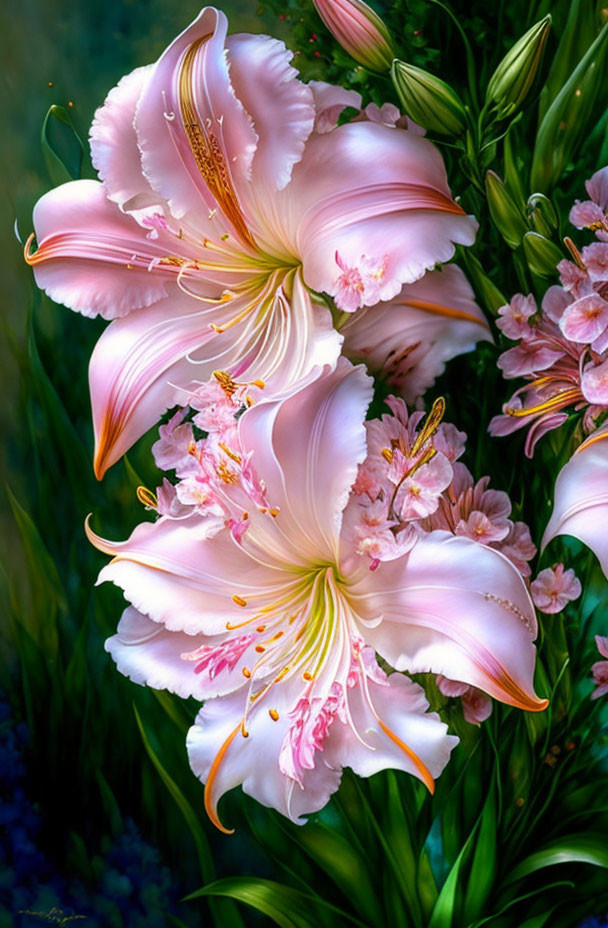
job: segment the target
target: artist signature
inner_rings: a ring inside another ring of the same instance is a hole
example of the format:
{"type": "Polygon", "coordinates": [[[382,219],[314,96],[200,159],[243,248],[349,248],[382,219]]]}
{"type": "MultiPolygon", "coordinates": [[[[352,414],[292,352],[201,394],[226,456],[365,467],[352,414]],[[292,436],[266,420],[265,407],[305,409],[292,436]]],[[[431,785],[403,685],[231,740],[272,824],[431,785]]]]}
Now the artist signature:
{"type": "Polygon", "coordinates": [[[19,915],[26,915],[39,918],[46,921],[51,922],[57,925],[66,925],[68,922],[86,918],[86,916],[74,914],[67,914],[58,907],[52,907],[49,911],[45,912],[41,911],[23,910],[19,910],[19,915]]]}

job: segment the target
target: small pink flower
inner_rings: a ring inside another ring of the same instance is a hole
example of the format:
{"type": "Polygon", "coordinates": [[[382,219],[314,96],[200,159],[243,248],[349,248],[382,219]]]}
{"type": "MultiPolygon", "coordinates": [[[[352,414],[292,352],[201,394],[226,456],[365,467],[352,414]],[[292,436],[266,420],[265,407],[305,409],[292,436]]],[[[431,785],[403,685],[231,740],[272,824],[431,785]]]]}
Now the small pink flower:
{"type": "Polygon", "coordinates": [[[194,437],[190,423],[181,424],[186,413],[185,409],[179,409],[166,424],[159,428],[160,437],[152,447],[152,453],[157,467],[162,470],[175,470],[181,473],[190,469],[192,460],[192,452],[195,445],[194,437]]]}
{"type": "Polygon", "coordinates": [[[588,365],[585,369],[581,379],[581,387],[584,397],[589,403],[604,406],[608,406],[608,359],[597,365],[588,365]]]}
{"type": "Polygon", "coordinates": [[[595,636],[596,645],[600,654],[605,660],[594,663],[591,668],[594,682],[596,688],[591,695],[591,699],[596,699],[608,694],[608,637],[600,636],[595,636]]]}
{"type": "Polygon", "coordinates": [[[498,310],[499,317],[495,322],[506,337],[512,340],[517,340],[527,337],[531,332],[529,319],[539,311],[533,296],[525,296],[517,293],[512,299],[510,304],[505,305],[498,310]]]}
{"type": "Polygon", "coordinates": [[[574,342],[591,343],[608,328],[608,302],[602,298],[599,294],[595,292],[580,298],[567,307],[560,320],[560,328],[566,338],[574,342]]]}
{"type": "Polygon", "coordinates": [[[595,242],[582,248],[582,256],[591,281],[601,283],[608,281],[608,244],[604,242],[595,242]]]}
{"type": "Polygon", "coordinates": [[[554,567],[542,570],[531,584],[532,597],[536,607],[546,614],[553,614],[561,612],[569,602],[575,600],[581,595],[582,589],[580,582],[572,569],[564,570],[563,563],[557,563],[554,567]]]}
{"type": "Polygon", "coordinates": [[[436,682],[441,693],[448,697],[461,699],[464,719],[469,723],[478,725],[484,721],[492,714],[492,701],[484,692],[473,686],[448,679],[442,675],[437,675],[436,682]]]}

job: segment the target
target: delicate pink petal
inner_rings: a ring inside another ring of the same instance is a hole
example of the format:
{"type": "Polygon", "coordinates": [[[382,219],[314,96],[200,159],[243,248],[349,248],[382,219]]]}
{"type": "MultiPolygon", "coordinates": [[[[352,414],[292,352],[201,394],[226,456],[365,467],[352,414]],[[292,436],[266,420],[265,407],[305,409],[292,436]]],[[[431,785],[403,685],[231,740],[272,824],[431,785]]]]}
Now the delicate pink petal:
{"type": "Polygon", "coordinates": [[[565,352],[547,347],[543,341],[534,339],[522,342],[518,345],[509,349],[499,356],[497,365],[506,378],[519,377],[545,370],[550,367],[565,354],[565,352]]]}
{"type": "Polygon", "coordinates": [[[462,271],[454,265],[447,265],[440,271],[431,271],[414,284],[405,287],[395,299],[355,313],[342,329],[345,338],[344,353],[354,360],[363,359],[372,371],[382,371],[408,403],[414,403],[445,369],[445,363],[457,355],[473,349],[478,341],[491,339],[488,325],[483,314],[475,302],[473,293],[462,271]]]}
{"type": "Polygon", "coordinates": [[[580,582],[572,569],[564,571],[564,565],[560,563],[554,567],[542,570],[531,584],[531,591],[533,600],[537,608],[548,614],[555,614],[562,611],[568,602],[576,599],[581,595],[582,589],[580,582]]]}
{"type": "Polygon", "coordinates": [[[595,242],[583,248],[582,253],[583,259],[591,280],[598,283],[608,282],[608,244],[601,242],[595,242]]]}
{"type": "Polygon", "coordinates": [[[360,110],[362,101],[361,96],[358,92],[320,81],[311,81],[308,85],[313,93],[316,112],[316,119],[314,129],[318,134],[325,134],[336,127],[340,115],[344,109],[349,108],[360,110]]]}
{"type": "Polygon", "coordinates": [[[301,159],[306,141],[313,128],[315,116],[314,100],[311,88],[298,79],[298,73],[290,64],[293,53],[285,48],[284,43],[268,36],[243,34],[230,36],[226,43],[231,81],[236,95],[253,121],[253,125],[259,139],[252,166],[252,183],[266,185],[275,190],[283,189],[289,182],[294,164],[301,159]]]}
{"type": "Polygon", "coordinates": [[[332,558],[335,554],[342,520],[342,512],[357,474],[357,465],[365,458],[366,449],[364,419],[372,394],[372,384],[362,367],[355,368],[342,358],[333,373],[326,373],[288,398],[258,404],[244,413],[239,424],[239,432],[243,447],[253,450],[252,464],[268,488],[269,497],[280,511],[275,522],[284,535],[284,555],[301,559],[303,552],[311,551],[311,556],[332,558]]]}
{"type": "Polygon", "coordinates": [[[153,187],[170,205],[172,213],[178,218],[190,213],[195,224],[199,215],[219,206],[225,219],[242,241],[249,241],[238,190],[249,180],[257,138],[250,119],[231,87],[224,45],[227,28],[226,15],[208,6],[161,56],[140,98],[135,121],[144,172],[153,187]]]}
{"type": "Polygon", "coordinates": [[[443,532],[433,532],[418,542],[410,554],[398,561],[381,564],[377,571],[364,573],[351,596],[354,608],[373,625],[366,633],[367,640],[396,669],[438,673],[475,686],[506,703],[531,711],[544,709],[548,702],[537,697],[533,690],[536,620],[531,600],[521,576],[510,562],[495,550],[443,532]]]}
{"type": "Polygon", "coordinates": [[[608,637],[604,636],[596,635],[595,640],[597,648],[601,656],[608,659],[608,637]]]}
{"type": "Polygon", "coordinates": [[[361,741],[356,738],[350,726],[336,721],[330,729],[323,758],[332,765],[350,767],[357,775],[368,777],[384,769],[401,769],[427,782],[429,772],[433,779],[440,775],[448,761],[452,750],[458,742],[457,738],[447,734],[447,728],[436,713],[429,713],[427,701],[422,688],[400,673],[389,675],[385,685],[372,682],[368,684],[369,702],[361,685],[349,691],[349,708],[355,730],[359,733],[361,741]]]}
{"type": "Polygon", "coordinates": [[[332,326],[330,314],[326,307],[313,304],[296,273],[292,281],[290,303],[280,289],[261,322],[257,314],[249,314],[241,322],[218,334],[210,326],[211,322],[220,326],[236,317],[245,305],[243,297],[211,308],[172,288],[170,297],[155,306],[114,322],[101,337],[91,359],[90,382],[96,439],[95,469],[98,477],[157,421],[163,411],[183,399],[183,389],[193,387],[193,381],[206,382],[217,369],[232,372],[242,381],[262,380],[269,395],[294,386],[312,373],[316,366],[334,363],[339,353],[341,338],[332,326]]]}
{"type": "Polygon", "coordinates": [[[115,634],[106,641],[105,648],[111,655],[119,671],[136,683],[158,689],[165,689],[184,698],[194,697],[200,700],[220,696],[243,686],[242,670],[250,656],[245,651],[231,670],[211,679],[206,675],[196,671],[196,664],[182,655],[192,653],[206,641],[214,640],[167,629],[130,606],[124,611],[115,634]]]}
{"type": "Polygon", "coordinates": [[[505,305],[498,310],[499,317],[495,322],[506,337],[512,340],[518,340],[532,334],[529,322],[530,317],[537,313],[538,309],[533,295],[525,296],[517,293],[512,299],[510,304],[505,305]]]}
{"type": "Polygon", "coordinates": [[[462,698],[463,715],[465,720],[470,724],[476,724],[478,725],[489,718],[492,712],[492,702],[490,698],[480,690],[474,687],[468,687],[466,692],[462,698]]]}
{"type": "Polygon", "coordinates": [[[572,341],[584,343],[590,343],[603,333],[608,326],[608,302],[595,292],[587,296],[583,296],[568,306],[561,317],[559,325],[566,338],[572,341]]]}
{"type": "Polygon", "coordinates": [[[543,298],[542,305],[543,314],[549,318],[554,323],[559,324],[561,318],[565,310],[572,302],[572,296],[560,286],[554,285],[547,290],[543,298]]]}
{"type": "Polygon", "coordinates": [[[590,180],[586,182],[587,191],[591,199],[605,212],[608,210],[608,167],[604,167],[594,173],[590,180]]]}
{"type": "Polygon", "coordinates": [[[102,551],[113,556],[113,560],[101,571],[98,582],[111,581],[121,588],[134,607],[171,631],[209,635],[225,634],[227,623],[236,624],[243,621],[243,607],[233,599],[251,596],[276,598],[276,584],[281,582],[277,572],[262,568],[236,544],[228,532],[218,530],[218,522],[195,515],[178,521],[165,517],[154,523],[141,523],[127,541],[118,543],[106,541],[88,529],[89,540],[102,551]]]}
{"type": "Polygon", "coordinates": [[[585,398],[589,403],[601,405],[608,405],[608,359],[597,365],[588,365],[585,369],[581,379],[581,390],[585,398]]]}
{"type": "Polygon", "coordinates": [[[94,467],[98,478],[129,449],[134,442],[157,422],[162,413],[177,402],[178,389],[188,386],[198,373],[198,369],[188,361],[187,356],[209,341],[217,339],[200,310],[201,304],[178,292],[157,305],[115,321],[107,328],[98,342],[91,358],[89,376],[96,446],[94,467]]]}
{"type": "Polygon", "coordinates": [[[135,205],[139,207],[158,202],[158,198],[153,192],[142,173],[141,157],[133,124],[138,100],[152,71],[152,65],[137,69],[122,78],[109,93],[103,105],[96,111],[90,131],[91,159],[100,178],[103,182],[109,199],[121,206],[135,205]]]}
{"type": "Polygon", "coordinates": [[[455,243],[472,244],[477,224],[451,199],[441,155],[429,142],[412,134],[369,122],[357,122],[344,125],[325,135],[311,136],[302,160],[294,170],[292,181],[287,191],[295,212],[303,218],[293,230],[302,259],[306,284],[318,291],[335,292],[340,271],[336,258],[337,252],[348,267],[359,267],[365,258],[380,269],[372,301],[387,300],[397,295],[402,285],[419,279],[428,268],[453,257],[455,243]]]}
{"type": "Polygon", "coordinates": [[[248,692],[246,688],[232,695],[207,702],[197,717],[195,725],[190,729],[187,740],[188,755],[193,772],[205,783],[205,807],[213,822],[225,831],[217,815],[217,804],[224,793],[241,784],[243,791],[265,806],[274,808],[298,824],[305,824],[302,816],[321,809],[340,784],[341,771],[321,761],[312,769],[303,771],[302,787],[279,770],[278,759],[282,744],[289,726],[290,694],[286,687],[278,687],[273,705],[278,717],[275,722],[265,705],[247,717],[247,738],[243,737],[241,725],[248,702],[248,692]]]}
{"type": "Polygon", "coordinates": [[[50,298],[88,316],[100,314],[106,318],[122,316],[134,309],[149,306],[166,296],[166,283],[174,277],[177,269],[150,263],[173,252],[174,245],[147,239],[145,231],[137,222],[108,199],[103,185],[93,180],[80,180],[68,183],[52,190],[39,200],[34,210],[34,224],[38,246],[37,251],[28,253],[28,263],[33,264],[36,281],[50,298]]]}
{"type": "Polygon", "coordinates": [[[591,548],[599,560],[604,572],[608,577],[608,534],[606,527],[608,516],[608,433],[604,430],[591,436],[572,457],[562,469],[556,481],[554,509],[542,539],[543,548],[557,535],[572,535],[591,548]]]}

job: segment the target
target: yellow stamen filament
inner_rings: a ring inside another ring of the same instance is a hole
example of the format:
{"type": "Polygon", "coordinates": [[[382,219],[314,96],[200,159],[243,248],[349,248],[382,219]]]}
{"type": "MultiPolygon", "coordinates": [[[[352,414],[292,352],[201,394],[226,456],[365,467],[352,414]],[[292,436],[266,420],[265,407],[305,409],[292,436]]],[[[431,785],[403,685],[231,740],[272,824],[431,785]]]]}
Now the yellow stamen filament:
{"type": "Polygon", "coordinates": [[[384,459],[390,464],[391,464],[393,460],[394,454],[392,450],[388,448],[384,448],[381,452],[384,459]]]}
{"type": "Polygon", "coordinates": [[[531,407],[514,408],[506,407],[505,412],[512,417],[518,418],[548,411],[565,406],[570,405],[583,399],[581,392],[578,388],[569,388],[561,392],[541,403],[531,407]]]}
{"type": "Polygon", "coordinates": [[[407,298],[407,305],[417,308],[449,318],[459,319],[472,322],[485,327],[485,321],[468,312],[443,305],[422,300],[407,298]]]}
{"type": "Polygon", "coordinates": [[[242,459],[240,455],[232,451],[224,444],[220,442],[219,446],[229,458],[238,464],[242,464],[242,459]]]}

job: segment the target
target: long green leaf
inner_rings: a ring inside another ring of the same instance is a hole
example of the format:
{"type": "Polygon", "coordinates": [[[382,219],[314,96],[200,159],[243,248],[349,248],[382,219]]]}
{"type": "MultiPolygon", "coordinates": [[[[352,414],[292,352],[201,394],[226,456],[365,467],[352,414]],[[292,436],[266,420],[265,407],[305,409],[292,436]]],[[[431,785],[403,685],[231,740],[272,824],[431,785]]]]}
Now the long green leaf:
{"type": "Polygon", "coordinates": [[[225,896],[243,903],[265,915],[282,928],[318,928],[322,909],[354,924],[363,925],[361,922],[334,906],[320,899],[271,880],[251,877],[229,877],[217,881],[187,896],[184,901],[188,901],[205,896],[225,896]]]}
{"type": "Polygon", "coordinates": [[[591,865],[608,869],[608,844],[604,835],[592,833],[580,833],[557,839],[547,844],[543,848],[524,859],[506,878],[509,883],[524,878],[541,869],[559,864],[586,863],[591,865]]]}
{"type": "MultiPolygon", "coordinates": [[[[202,877],[205,881],[212,879],[215,875],[215,868],[208,840],[191,805],[178,786],[166,770],[152,747],[137,709],[134,704],[134,712],[144,746],[149,757],[185,819],[195,844],[202,877]]],[[[233,925],[237,928],[244,928],[240,915],[231,905],[229,910],[224,907],[215,913],[219,924],[223,924],[219,916],[225,919],[224,924],[233,925]]]]}

